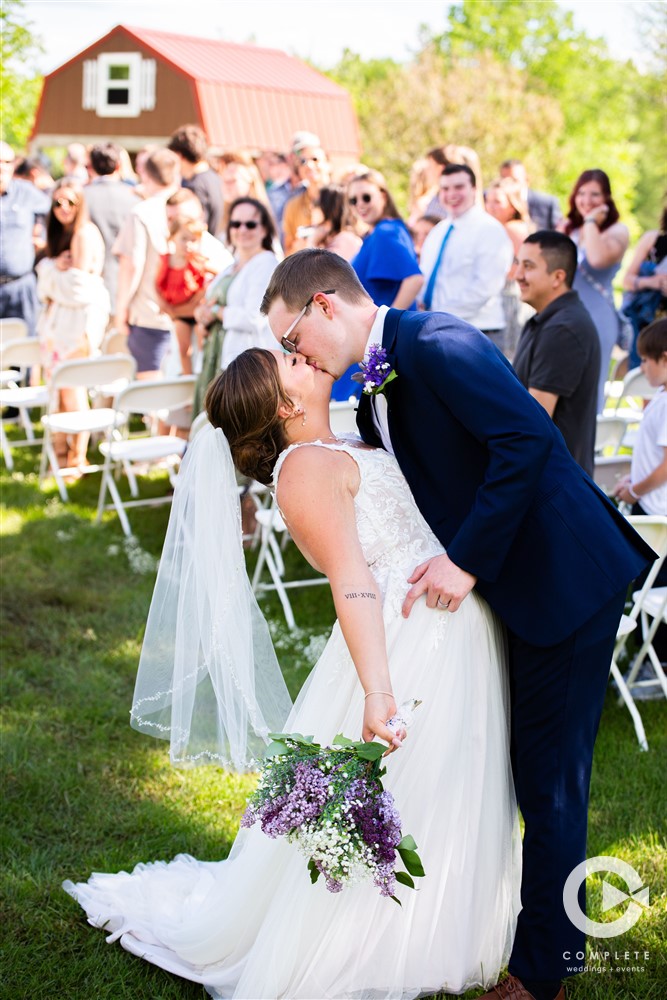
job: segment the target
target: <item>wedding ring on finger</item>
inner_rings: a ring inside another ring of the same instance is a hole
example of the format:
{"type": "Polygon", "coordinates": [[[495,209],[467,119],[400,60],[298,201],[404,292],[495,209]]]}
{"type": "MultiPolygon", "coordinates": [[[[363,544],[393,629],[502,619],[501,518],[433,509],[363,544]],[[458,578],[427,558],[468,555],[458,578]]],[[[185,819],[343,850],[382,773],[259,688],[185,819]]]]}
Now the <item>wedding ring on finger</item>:
{"type": "Polygon", "coordinates": [[[449,601],[445,603],[438,597],[437,602],[437,607],[446,611],[449,607],[450,602],[449,601]]]}

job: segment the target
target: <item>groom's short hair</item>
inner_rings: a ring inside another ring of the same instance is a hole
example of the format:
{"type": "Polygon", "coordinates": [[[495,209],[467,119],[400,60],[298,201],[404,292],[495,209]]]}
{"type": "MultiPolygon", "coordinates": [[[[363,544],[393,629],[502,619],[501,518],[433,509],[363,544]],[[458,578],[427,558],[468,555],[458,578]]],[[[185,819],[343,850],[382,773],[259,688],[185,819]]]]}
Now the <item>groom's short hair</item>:
{"type": "Polygon", "coordinates": [[[334,289],[338,297],[351,304],[360,304],[370,298],[349,263],[337,254],[323,249],[309,248],[297,252],[284,259],[274,271],[261,303],[261,312],[266,315],[276,299],[281,299],[289,311],[300,311],[304,306],[316,293],[334,289]]]}

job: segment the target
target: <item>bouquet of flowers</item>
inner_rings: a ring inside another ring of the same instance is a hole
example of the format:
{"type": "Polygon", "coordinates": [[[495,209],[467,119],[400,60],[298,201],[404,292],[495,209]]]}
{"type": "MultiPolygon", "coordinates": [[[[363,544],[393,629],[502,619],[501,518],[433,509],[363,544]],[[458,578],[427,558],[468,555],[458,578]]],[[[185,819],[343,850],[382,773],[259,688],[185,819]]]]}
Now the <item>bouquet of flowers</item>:
{"type": "Polygon", "coordinates": [[[307,859],[312,883],[323,874],[328,891],[340,892],[346,884],[371,880],[382,894],[401,904],[395,894],[396,882],[415,889],[414,877],[424,877],[424,871],[413,837],[401,835],[401,821],[391,793],[383,788],[381,758],[388,747],[380,742],[354,742],[339,733],[330,747],[314,743],[313,737],[292,734],[270,734],[273,741],[267,748],[257,789],[250,798],[241,825],[247,828],[259,822],[264,833],[273,838],[284,835],[307,859]],[[407,871],[394,871],[398,856],[407,871]]]}

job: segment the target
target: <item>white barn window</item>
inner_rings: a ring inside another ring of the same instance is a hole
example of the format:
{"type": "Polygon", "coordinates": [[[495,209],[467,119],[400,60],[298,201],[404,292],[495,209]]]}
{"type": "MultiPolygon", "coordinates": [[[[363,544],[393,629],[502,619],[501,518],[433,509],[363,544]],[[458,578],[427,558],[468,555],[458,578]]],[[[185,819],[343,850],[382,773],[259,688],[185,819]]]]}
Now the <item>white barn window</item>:
{"type": "Polygon", "coordinates": [[[83,97],[82,104],[84,109],[94,110],[99,117],[137,117],[142,110],[152,110],[155,106],[156,60],[142,59],[141,53],[101,53],[96,60],[85,60],[83,68],[83,97]]]}

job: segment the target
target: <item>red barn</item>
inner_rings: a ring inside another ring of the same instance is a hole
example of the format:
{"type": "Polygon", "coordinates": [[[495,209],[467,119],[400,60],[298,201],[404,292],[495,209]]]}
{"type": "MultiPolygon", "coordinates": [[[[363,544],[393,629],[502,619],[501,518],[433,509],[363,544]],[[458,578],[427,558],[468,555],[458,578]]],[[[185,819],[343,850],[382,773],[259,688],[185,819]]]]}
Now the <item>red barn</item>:
{"type": "Polygon", "coordinates": [[[118,25],[96,42],[46,76],[31,139],[31,147],[65,146],[74,140],[87,144],[104,139],[114,141],[134,153],[148,143],[165,144],[173,130],[184,123],[197,123],[206,131],[212,152],[236,151],[287,150],[294,131],[305,130],[317,133],[334,163],[359,160],[360,146],[356,116],[347,91],[302,61],[278,50],[118,25]]]}

